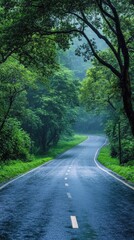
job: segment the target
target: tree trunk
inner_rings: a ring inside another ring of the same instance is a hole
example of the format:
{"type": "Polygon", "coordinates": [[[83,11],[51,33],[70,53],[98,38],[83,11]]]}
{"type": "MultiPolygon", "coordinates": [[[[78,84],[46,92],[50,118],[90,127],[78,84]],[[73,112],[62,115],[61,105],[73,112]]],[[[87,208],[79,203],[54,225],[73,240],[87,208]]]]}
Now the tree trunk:
{"type": "Polygon", "coordinates": [[[0,125],[0,134],[5,124],[10,112],[13,102],[13,98],[11,98],[8,108],[4,116],[1,124],[0,125]]]}
{"type": "Polygon", "coordinates": [[[122,163],[122,152],[121,139],[121,130],[120,121],[119,119],[118,128],[118,134],[119,148],[119,156],[120,166],[122,163]]]}
{"type": "Polygon", "coordinates": [[[130,124],[132,133],[134,137],[134,113],[132,103],[132,94],[131,90],[130,81],[128,73],[125,73],[121,80],[122,95],[123,99],[124,109],[130,124]]]}

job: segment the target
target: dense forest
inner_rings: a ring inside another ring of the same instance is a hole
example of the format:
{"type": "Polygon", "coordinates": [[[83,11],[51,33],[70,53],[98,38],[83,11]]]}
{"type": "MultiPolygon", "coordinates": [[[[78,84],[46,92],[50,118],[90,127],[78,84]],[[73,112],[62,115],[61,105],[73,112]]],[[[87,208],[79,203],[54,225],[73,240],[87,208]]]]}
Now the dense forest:
{"type": "Polygon", "coordinates": [[[134,81],[133,77],[134,63],[134,15],[133,17],[134,5],[132,0],[118,0],[120,1],[111,0],[71,1],[62,0],[62,1],[35,0],[31,1],[21,0],[13,0],[9,1],[1,0],[0,3],[0,160],[3,161],[14,159],[30,160],[32,154],[42,154],[56,144],[63,135],[69,135],[75,130],[80,130],[90,133],[90,130],[99,131],[105,130],[110,142],[111,155],[119,158],[121,164],[134,159],[134,81]]]}

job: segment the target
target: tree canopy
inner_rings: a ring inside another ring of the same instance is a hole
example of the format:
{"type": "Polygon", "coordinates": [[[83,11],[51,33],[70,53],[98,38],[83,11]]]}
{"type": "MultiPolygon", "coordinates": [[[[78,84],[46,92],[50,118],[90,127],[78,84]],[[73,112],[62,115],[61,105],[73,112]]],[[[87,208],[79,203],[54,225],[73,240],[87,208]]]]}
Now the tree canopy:
{"type": "MultiPolygon", "coordinates": [[[[133,14],[134,6],[132,1],[101,0],[81,1],[58,1],[53,0],[51,1],[28,1],[23,0],[19,1],[12,1],[8,2],[4,0],[1,3],[1,17],[0,48],[1,62],[5,61],[12,53],[17,52],[21,49],[21,53],[28,55],[28,52],[23,51],[26,45],[27,46],[33,42],[33,37],[35,34],[42,38],[56,34],[55,41],[64,49],[68,47],[69,42],[74,36],[78,36],[79,40],[83,35],[86,40],[84,44],[77,49],[77,54],[84,56],[85,60],[89,60],[93,56],[103,65],[107,67],[119,80],[124,109],[130,124],[134,136],[134,113],[132,99],[132,88],[131,86],[132,82],[130,72],[130,59],[133,54],[133,14]],[[90,38],[89,28],[99,39],[104,41],[108,48],[110,49],[116,63],[116,67],[98,52],[95,39],[90,38]]],[[[33,49],[29,48],[30,54],[33,49]]]]}

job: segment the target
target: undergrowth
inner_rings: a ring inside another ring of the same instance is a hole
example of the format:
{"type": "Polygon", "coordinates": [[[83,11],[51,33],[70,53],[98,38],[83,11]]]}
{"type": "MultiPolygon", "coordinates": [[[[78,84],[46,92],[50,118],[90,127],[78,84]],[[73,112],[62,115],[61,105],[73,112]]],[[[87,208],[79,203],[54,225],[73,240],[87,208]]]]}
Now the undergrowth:
{"type": "Polygon", "coordinates": [[[110,150],[109,146],[105,146],[107,147],[103,147],[100,152],[98,157],[98,161],[106,167],[110,169],[123,177],[127,180],[134,183],[134,161],[128,161],[126,164],[122,165],[119,164],[119,160],[116,158],[112,158],[110,155],[110,150]]]}

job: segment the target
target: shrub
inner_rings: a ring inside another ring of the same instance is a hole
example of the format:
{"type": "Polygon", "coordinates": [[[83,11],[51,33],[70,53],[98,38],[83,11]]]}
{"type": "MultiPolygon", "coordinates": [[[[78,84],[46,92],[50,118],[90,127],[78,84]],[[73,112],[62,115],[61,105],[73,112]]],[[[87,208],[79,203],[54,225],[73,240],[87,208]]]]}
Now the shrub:
{"type": "Polygon", "coordinates": [[[127,162],[131,160],[134,160],[134,140],[133,138],[129,136],[129,137],[122,139],[122,154],[124,162],[127,162]]]}
{"type": "Polygon", "coordinates": [[[31,141],[29,135],[22,129],[19,121],[15,119],[9,118],[2,131],[0,137],[0,159],[3,161],[5,161],[9,159],[25,159],[25,160],[29,158],[29,154],[31,145],[31,141]]]}

